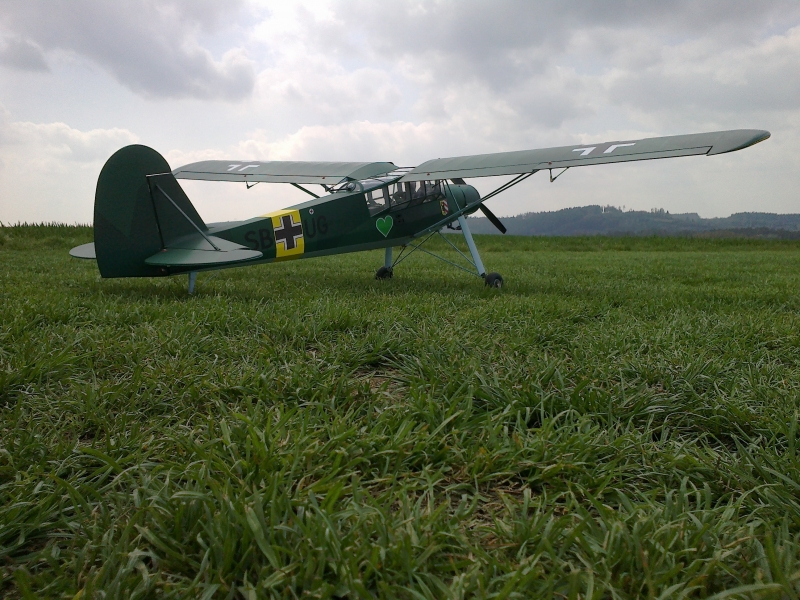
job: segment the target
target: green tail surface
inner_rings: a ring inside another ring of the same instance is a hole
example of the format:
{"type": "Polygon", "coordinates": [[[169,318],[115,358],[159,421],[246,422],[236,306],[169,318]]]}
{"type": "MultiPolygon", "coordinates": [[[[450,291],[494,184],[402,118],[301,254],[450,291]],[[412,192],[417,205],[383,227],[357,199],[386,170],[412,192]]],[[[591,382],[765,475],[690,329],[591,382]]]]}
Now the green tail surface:
{"type": "Polygon", "coordinates": [[[120,149],[108,159],[99,176],[96,190],[94,218],[95,251],[100,272],[103,277],[137,277],[170,275],[169,269],[162,266],[147,265],[146,259],[167,247],[177,239],[197,232],[186,216],[206,232],[207,228],[178,183],[172,175],[167,161],[156,151],[143,145],[132,145],[120,149]],[[161,194],[153,194],[157,184],[187,216],[181,215],[179,210],[161,194]]]}
{"type": "Polygon", "coordinates": [[[158,152],[146,146],[132,145],[121,149],[110,157],[101,171],[96,190],[94,220],[94,243],[73,248],[69,253],[76,258],[96,259],[103,278],[164,276],[201,269],[216,268],[263,257],[262,253],[208,234],[208,229],[171,172],[168,163],[158,152]]]}

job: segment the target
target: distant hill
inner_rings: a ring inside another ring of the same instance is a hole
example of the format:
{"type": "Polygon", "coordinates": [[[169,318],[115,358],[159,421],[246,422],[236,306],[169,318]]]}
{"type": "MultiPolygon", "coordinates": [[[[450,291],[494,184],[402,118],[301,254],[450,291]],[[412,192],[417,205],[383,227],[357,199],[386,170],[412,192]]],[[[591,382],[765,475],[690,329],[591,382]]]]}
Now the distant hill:
{"type": "MultiPolygon", "coordinates": [[[[736,213],[729,217],[704,219],[695,213],[672,214],[662,209],[654,209],[650,211],[625,211],[609,206],[603,207],[595,205],[549,212],[529,213],[501,219],[511,235],[562,236],[589,235],[693,235],[705,237],[761,237],[791,239],[800,239],[800,214],[736,213]]],[[[500,234],[485,217],[471,217],[470,222],[472,233],[500,234]]]]}

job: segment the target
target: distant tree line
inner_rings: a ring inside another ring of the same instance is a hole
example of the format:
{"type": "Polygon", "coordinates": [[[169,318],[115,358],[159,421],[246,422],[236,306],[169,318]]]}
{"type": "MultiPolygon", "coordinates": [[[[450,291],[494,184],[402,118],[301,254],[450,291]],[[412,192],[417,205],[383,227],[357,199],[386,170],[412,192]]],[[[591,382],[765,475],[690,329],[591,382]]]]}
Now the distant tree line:
{"type": "MultiPolygon", "coordinates": [[[[792,239],[800,238],[800,214],[779,214],[751,212],[734,214],[724,218],[702,218],[696,213],[671,214],[663,209],[652,209],[648,211],[623,210],[617,207],[592,205],[584,207],[570,208],[549,212],[529,213],[501,219],[511,235],[537,236],[616,235],[689,235],[707,237],[762,237],[792,239]]],[[[484,217],[471,217],[470,226],[474,233],[499,234],[498,230],[484,217]]]]}

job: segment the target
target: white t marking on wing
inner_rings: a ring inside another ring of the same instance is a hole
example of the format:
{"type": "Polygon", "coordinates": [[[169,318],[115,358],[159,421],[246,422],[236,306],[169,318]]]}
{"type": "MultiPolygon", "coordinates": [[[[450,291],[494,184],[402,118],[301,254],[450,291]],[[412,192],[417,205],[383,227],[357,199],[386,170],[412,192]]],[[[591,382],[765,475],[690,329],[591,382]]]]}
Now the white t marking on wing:
{"type": "Polygon", "coordinates": [[[572,150],[572,152],[581,152],[581,156],[585,156],[592,152],[597,147],[587,147],[585,148],[577,148],[572,150]]]}
{"type": "Polygon", "coordinates": [[[613,144],[607,148],[604,152],[605,153],[611,153],[616,149],[620,147],[624,147],[636,145],[634,141],[633,143],[613,144]]]}
{"type": "Polygon", "coordinates": [[[231,164],[228,169],[229,172],[242,165],[240,164],[231,164]]]}

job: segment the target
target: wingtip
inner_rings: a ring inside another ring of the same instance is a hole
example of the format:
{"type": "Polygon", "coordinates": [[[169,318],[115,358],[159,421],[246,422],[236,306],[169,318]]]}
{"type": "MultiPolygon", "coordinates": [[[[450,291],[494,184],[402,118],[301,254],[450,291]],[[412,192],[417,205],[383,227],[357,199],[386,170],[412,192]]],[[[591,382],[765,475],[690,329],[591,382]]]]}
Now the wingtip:
{"type": "Polygon", "coordinates": [[[766,130],[754,130],[754,134],[753,139],[751,145],[764,141],[771,137],[771,133],[766,130]]]}
{"type": "Polygon", "coordinates": [[[770,131],[753,129],[751,130],[739,130],[724,132],[720,132],[720,139],[716,142],[708,153],[708,155],[713,155],[731,152],[741,150],[768,139],[771,135],[770,131]]]}

